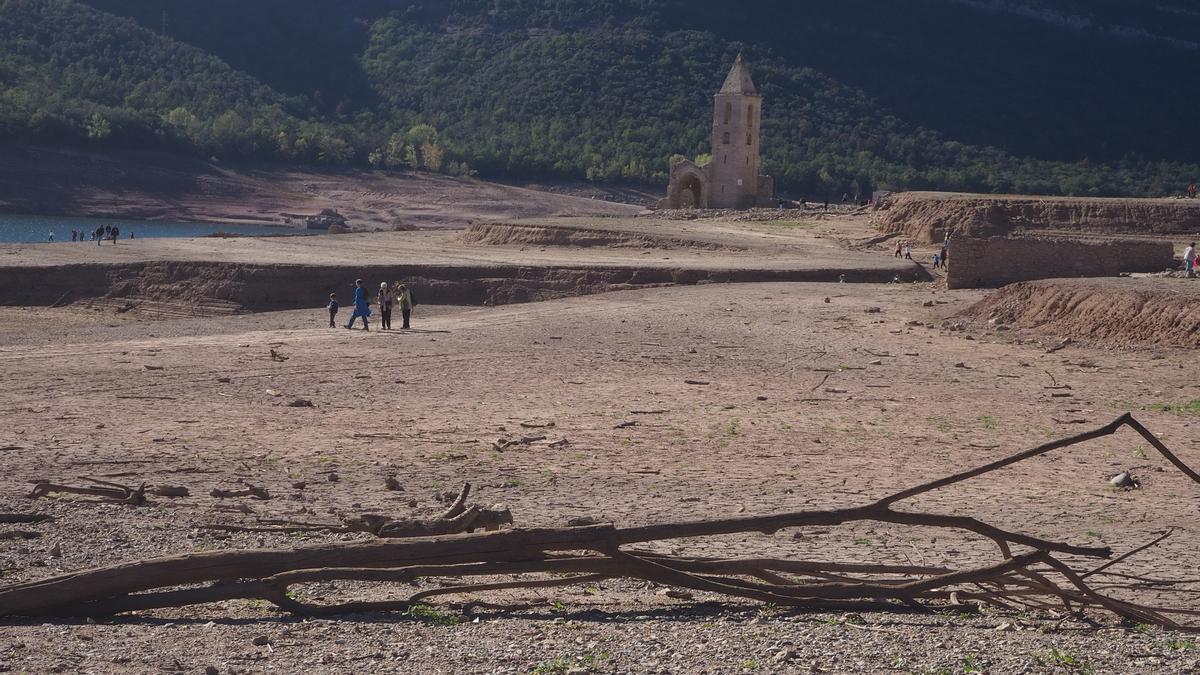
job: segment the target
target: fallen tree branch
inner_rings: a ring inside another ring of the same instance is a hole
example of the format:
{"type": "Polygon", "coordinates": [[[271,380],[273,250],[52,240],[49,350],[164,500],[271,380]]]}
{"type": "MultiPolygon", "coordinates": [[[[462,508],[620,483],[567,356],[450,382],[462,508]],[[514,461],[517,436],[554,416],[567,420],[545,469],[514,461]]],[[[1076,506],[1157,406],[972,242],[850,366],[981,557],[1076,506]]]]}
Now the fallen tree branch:
{"type": "MultiPolygon", "coordinates": [[[[1096,608],[1132,621],[1185,630],[1194,629],[1167,615],[1200,616],[1200,610],[1149,607],[1107,596],[1085,581],[1097,573],[1120,578],[1104,570],[1164,541],[1166,534],[1088,572],[1078,572],[1055,554],[1094,558],[1109,558],[1110,548],[1082,546],[1003,529],[971,517],[895,510],[896,503],[1057,450],[1112,434],[1126,425],[1140,434],[1183,473],[1200,484],[1200,477],[1128,413],[1102,428],[1056,441],[854,507],[621,528],[606,525],[497,531],[513,519],[503,507],[467,506],[471,486],[467,483],[447,510],[435,518],[399,520],[369,514],[347,522],[344,529],[368,532],[388,540],[261,550],[210,551],[117,565],[0,587],[0,616],[96,616],[239,599],[262,599],[289,613],[317,616],[353,612],[405,611],[424,600],[445,595],[577,585],[615,578],[636,579],[668,586],[795,607],[841,610],[912,610],[940,602],[963,608],[963,600],[1009,609],[1021,606],[1044,609],[1057,600],[1069,615],[1096,608]],[[816,526],[825,527],[868,521],[973,533],[994,542],[1002,559],[991,565],[966,569],[927,566],[746,558],[689,558],[632,549],[635,544],[816,526]],[[297,600],[291,586],[339,581],[410,583],[431,579],[503,576],[517,578],[424,589],[403,600],[315,605],[297,600]],[[1013,553],[1015,546],[1028,547],[1029,552],[1013,553]]],[[[282,522],[269,529],[256,526],[214,525],[209,528],[242,531],[300,531],[337,528],[323,524],[282,522]]],[[[115,487],[79,488],[84,494],[105,495],[115,487]]]]}
{"type": "Polygon", "coordinates": [[[145,495],[147,486],[143,483],[137,488],[95,479],[82,478],[95,483],[97,487],[87,487],[71,486],[53,483],[47,480],[37,480],[32,482],[34,486],[27,497],[33,499],[45,497],[53,493],[75,494],[100,497],[101,499],[91,501],[132,505],[142,505],[146,503],[145,495]]]}
{"type": "Polygon", "coordinates": [[[53,516],[42,514],[28,514],[6,513],[0,513],[0,524],[31,524],[56,520],[53,516]]]}

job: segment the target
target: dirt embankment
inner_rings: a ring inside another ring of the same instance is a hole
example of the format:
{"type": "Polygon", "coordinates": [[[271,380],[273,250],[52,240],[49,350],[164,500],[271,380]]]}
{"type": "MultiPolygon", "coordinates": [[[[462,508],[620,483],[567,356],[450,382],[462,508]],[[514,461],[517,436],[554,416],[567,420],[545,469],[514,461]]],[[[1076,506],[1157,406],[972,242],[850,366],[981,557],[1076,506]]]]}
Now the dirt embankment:
{"type": "Polygon", "coordinates": [[[927,243],[942,241],[947,232],[978,238],[1007,235],[1013,233],[1029,234],[1066,232],[1089,235],[1136,235],[1147,236],[1192,235],[1200,231],[1200,200],[1160,199],[1103,199],[976,195],[914,192],[897,195],[877,215],[878,225],[884,232],[903,235],[927,243]]]}
{"type": "Polygon", "coordinates": [[[1113,346],[1154,346],[1200,348],[1200,285],[1192,279],[1149,279],[1079,280],[1045,280],[1012,284],[993,293],[961,314],[962,318],[1015,327],[1038,334],[1092,341],[1113,346]]]}
{"type": "Polygon", "coordinates": [[[284,224],[288,214],[316,213],[331,208],[346,217],[351,228],[364,230],[430,228],[461,228],[473,222],[561,216],[631,216],[641,212],[641,206],[429,173],[293,167],[218,164],[166,153],[125,151],[95,152],[75,149],[0,144],[0,211],[12,213],[205,222],[246,221],[284,224]]]}
{"type": "MultiPolygon", "coordinates": [[[[346,266],[281,265],[192,261],[155,261],[118,264],[89,264],[0,268],[0,305],[43,306],[89,301],[123,304],[147,302],[157,307],[176,305],[182,314],[225,313],[239,309],[262,311],[321,307],[330,292],[340,292],[345,305],[356,278],[370,279],[369,289],[383,280],[410,283],[423,304],[481,306],[533,302],[605,292],[659,286],[721,283],[837,281],[845,269],[702,269],[625,266],[416,265],[346,266]]],[[[882,283],[893,279],[893,269],[855,271],[854,281],[882,283]]]]}
{"type": "Polygon", "coordinates": [[[465,243],[491,245],[593,247],[641,248],[658,249],[745,250],[741,247],[736,247],[697,240],[610,229],[570,227],[538,224],[479,223],[470,226],[459,238],[465,243]]]}

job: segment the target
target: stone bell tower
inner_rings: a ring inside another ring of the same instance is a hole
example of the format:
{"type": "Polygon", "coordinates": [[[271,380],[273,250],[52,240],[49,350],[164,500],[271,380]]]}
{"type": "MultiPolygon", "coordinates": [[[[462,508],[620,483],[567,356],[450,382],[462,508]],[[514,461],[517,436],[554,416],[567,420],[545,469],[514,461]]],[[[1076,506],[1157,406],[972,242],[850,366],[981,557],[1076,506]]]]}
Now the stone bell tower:
{"type": "Polygon", "coordinates": [[[744,209],[769,202],[774,191],[771,178],[759,176],[760,149],[759,145],[762,97],[757,93],[744,58],[739,54],[721,89],[714,97],[714,114],[712,132],[710,203],[713,208],[744,209]]]}
{"type": "Polygon", "coordinates": [[[678,157],[670,167],[668,196],[658,202],[658,208],[741,209],[770,206],[773,198],[773,178],[759,175],[760,151],[759,145],[762,99],[752,82],[746,62],[739,54],[721,89],[714,97],[711,161],[702,166],[688,159],[678,157]]]}

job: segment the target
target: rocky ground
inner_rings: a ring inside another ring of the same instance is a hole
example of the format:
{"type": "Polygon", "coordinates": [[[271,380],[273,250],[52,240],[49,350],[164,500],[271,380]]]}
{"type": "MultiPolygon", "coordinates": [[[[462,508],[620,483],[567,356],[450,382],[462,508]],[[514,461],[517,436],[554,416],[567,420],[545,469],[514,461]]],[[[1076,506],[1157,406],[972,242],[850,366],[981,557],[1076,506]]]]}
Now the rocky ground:
{"type": "MultiPolygon", "coordinates": [[[[580,515],[627,525],[855,504],[1106,422],[1131,410],[1194,467],[1200,464],[1200,440],[1195,433],[1200,374],[1190,351],[1147,346],[1116,351],[1081,340],[1060,350],[1057,338],[954,319],[984,294],[921,284],[722,284],[643,290],[491,308],[420,307],[410,332],[329,330],[320,310],[169,319],[78,304],[55,309],[0,307],[0,407],[0,511],[50,513],[56,522],[27,526],[38,538],[0,541],[1,582],[25,581],[100,565],[189,551],[294,546],[366,535],[221,533],[199,526],[271,518],[337,519],[359,513],[428,514],[444,508],[444,493],[470,480],[481,502],[506,504],[520,526],[559,525],[580,515]],[[23,497],[35,478],[78,483],[81,476],[187,487],[191,495],[136,507],[23,497]],[[249,483],[269,489],[271,500],[215,499],[209,491],[249,483]],[[497,452],[492,441],[524,434],[526,424],[547,438],[497,452]],[[301,397],[314,407],[287,407],[301,397]]],[[[458,597],[421,616],[365,615],[306,621],[283,616],[264,603],[236,601],[102,621],[5,620],[0,626],[0,668],[21,672],[792,672],[1195,672],[1200,666],[1195,638],[1095,615],[1086,623],[1043,612],[840,614],[794,612],[707,597],[671,598],[646,583],[606,582],[580,589],[496,592],[484,599],[519,609],[463,611],[458,597]]],[[[1200,578],[1195,553],[1200,490],[1128,431],[919,498],[913,508],[968,515],[1034,535],[1128,551],[1172,526],[1177,531],[1162,544],[1121,564],[1121,573],[1161,578],[1200,578]],[[1128,469],[1142,482],[1138,490],[1116,491],[1107,478],[1128,469]]],[[[679,554],[783,556],[829,560],[968,565],[996,560],[979,539],[874,523],[676,543],[679,554]]],[[[306,600],[404,597],[412,589],[337,583],[300,588],[306,600]]],[[[1160,587],[1109,589],[1117,595],[1193,608],[1196,584],[1172,593],[1160,587]]]]}

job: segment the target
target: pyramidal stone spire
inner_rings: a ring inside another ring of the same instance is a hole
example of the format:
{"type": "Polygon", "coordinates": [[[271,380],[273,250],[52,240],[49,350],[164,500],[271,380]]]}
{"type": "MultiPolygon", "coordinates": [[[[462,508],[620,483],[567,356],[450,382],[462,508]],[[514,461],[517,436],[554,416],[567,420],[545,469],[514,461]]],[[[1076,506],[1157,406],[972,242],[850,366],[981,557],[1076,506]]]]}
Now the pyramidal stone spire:
{"type": "Polygon", "coordinates": [[[751,78],[748,66],[742,54],[739,53],[720,91],[721,94],[758,95],[755,86],[751,78]]]}

